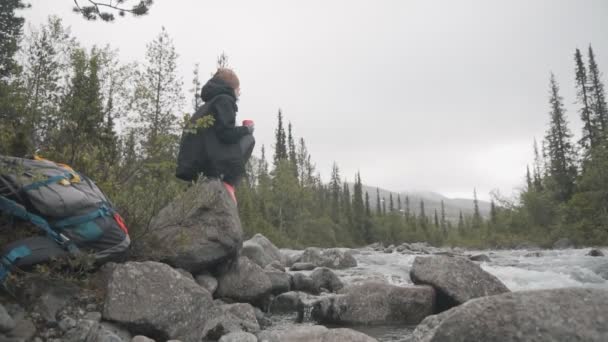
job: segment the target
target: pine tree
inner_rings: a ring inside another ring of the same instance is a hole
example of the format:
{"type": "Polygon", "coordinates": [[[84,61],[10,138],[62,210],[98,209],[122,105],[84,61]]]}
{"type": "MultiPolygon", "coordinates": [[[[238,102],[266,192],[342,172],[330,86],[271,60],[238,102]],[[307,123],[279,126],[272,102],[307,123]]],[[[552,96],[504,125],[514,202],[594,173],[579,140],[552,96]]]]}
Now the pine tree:
{"type": "Polygon", "coordinates": [[[288,138],[287,142],[288,152],[288,159],[293,171],[296,178],[299,176],[298,164],[296,150],[295,142],[292,133],[292,125],[290,121],[288,124],[288,138]]]}
{"type": "Polygon", "coordinates": [[[553,74],[551,74],[550,85],[550,98],[551,110],[550,115],[551,119],[550,126],[546,136],[547,148],[546,152],[549,159],[549,168],[548,172],[551,182],[551,188],[554,198],[560,202],[565,202],[570,198],[574,190],[574,181],[576,176],[575,157],[574,149],[570,141],[572,136],[568,128],[565,116],[565,110],[562,103],[562,98],[559,94],[559,87],[553,74]]]}
{"type": "Polygon", "coordinates": [[[381,201],[382,203],[382,215],[385,216],[386,216],[387,212],[386,203],[386,201],[384,197],[383,196],[381,201]]]}
{"type": "Polygon", "coordinates": [[[526,168],[526,184],[527,186],[526,191],[533,191],[534,189],[532,180],[530,172],[529,165],[527,165],[526,168]]]}
{"type": "Polygon", "coordinates": [[[533,149],[534,151],[534,163],[533,182],[535,191],[539,192],[543,190],[542,181],[542,168],[544,163],[539,152],[538,145],[536,139],[534,139],[533,149]]]}
{"type": "Polygon", "coordinates": [[[366,217],[370,218],[371,217],[371,213],[370,204],[369,195],[367,191],[365,193],[365,211],[366,217]]]}
{"type": "Polygon", "coordinates": [[[447,236],[447,225],[446,218],[445,205],[443,200],[441,200],[441,219],[440,224],[444,237],[447,236]]]}
{"type": "Polygon", "coordinates": [[[353,200],[352,205],[353,219],[353,223],[356,231],[360,238],[365,239],[365,224],[367,212],[369,204],[369,199],[366,192],[366,200],[365,204],[362,191],[362,184],[361,177],[358,171],[355,176],[355,180],[353,188],[353,200]]]}
{"type": "Polygon", "coordinates": [[[423,200],[421,198],[420,203],[419,222],[420,225],[425,231],[427,227],[427,218],[425,210],[425,205],[423,200]]]}
{"type": "Polygon", "coordinates": [[[24,18],[17,16],[16,11],[26,7],[21,0],[3,0],[0,4],[0,16],[1,20],[0,31],[0,80],[4,81],[10,76],[14,74],[17,67],[17,63],[14,59],[14,55],[18,50],[18,45],[22,32],[22,27],[24,22],[24,18]]]}
{"type": "Polygon", "coordinates": [[[589,78],[590,84],[589,91],[591,99],[591,104],[593,116],[592,117],[593,121],[603,135],[604,139],[608,139],[608,106],[606,102],[606,94],[604,89],[604,85],[601,80],[601,73],[595,59],[594,53],[592,47],[589,46],[588,54],[589,62],[589,78]]]}
{"type": "Polygon", "coordinates": [[[461,235],[464,233],[465,228],[463,214],[461,210],[459,213],[459,219],[457,228],[458,230],[461,235]]]}
{"type": "Polygon", "coordinates": [[[490,214],[490,218],[492,225],[496,225],[498,221],[498,211],[496,206],[494,200],[491,200],[490,214]]]}
{"type": "Polygon", "coordinates": [[[376,215],[381,216],[382,214],[382,205],[379,192],[379,188],[377,188],[376,191],[376,215]]]}
{"type": "Polygon", "coordinates": [[[332,172],[329,186],[331,199],[330,203],[331,216],[335,223],[340,223],[341,211],[340,203],[341,195],[341,185],[342,185],[340,177],[338,165],[334,161],[332,168],[332,172]]]}
{"type": "Polygon", "coordinates": [[[588,155],[590,151],[596,144],[596,130],[592,121],[592,114],[589,96],[589,88],[586,68],[582,60],[582,56],[579,49],[577,47],[575,54],[576,71],[575,69],[576,81],[577,101],[581,106],[580,111],[579,109],[581,119],[583,122],[583,132],[581,140],[580,138],[580,143],[584,150],[586,155],[588,155]]]}
{"type": "Polygon", "coordinates": [[[274,167],[276,168],[280,162],[288,158],[285,131],[283,125],[283,117],[281,109],[279,109],[277,117],[277,127],[275,131],[274,160],[274,167]]]}
{"type": "Polygon", "coordinates": [[[178,73],[177,62],[178,55],[172,40],[164,26],[158,36],[147,45],[146,60],[143,71],[138,74],[137,86],[133,100],[135,112],[138,116],[137,124],[141,129],[142,143],[147,157],[158,160],[172,156],[177,152],[178,136],[178,119],[181,115],[184,98],[182,91],[183,83],[178,73]]]}
{"type": "Polygon", "coordinates": [[[473,211],[472,226],[477,229],[481,228],[482,222],[482,220],[479,208],[479,204],[477,196],[476,189],[474,189],[474,195],[473,204],[474,206],[473,211]]]}
{"type": "Polygon", "coordinates": [[[201,98],[201,90],[202,84],[200,80],[199,71],[199,63],[195,63],[193,71],[192,87],[190,90],[192,97],[192,105],[193,113],[197,111],[197,109],[201,106],[203,102],[201,98]]]}

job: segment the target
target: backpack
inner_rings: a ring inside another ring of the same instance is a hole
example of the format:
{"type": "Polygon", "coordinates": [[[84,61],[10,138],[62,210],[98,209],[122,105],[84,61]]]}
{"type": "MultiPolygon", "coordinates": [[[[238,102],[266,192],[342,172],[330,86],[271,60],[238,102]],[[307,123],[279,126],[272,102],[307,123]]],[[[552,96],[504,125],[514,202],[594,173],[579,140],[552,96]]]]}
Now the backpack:
{"type": "MultiPolygon", "coordinates": [[[[93,181],[66,165],[57,163],[37,157],[33,160],[0,155],[0,213],[29,222],[46,234],[46,242],[51,241],[70,254],[88,253],[93,255],[95,259],[103,261],[126,251],[130,244],[128,230],[122,219],[109,200],[93,181]]],[[[13,265],[24,266],[45,260],[45,255],[40,255],[42,248],[50,251],[52,246],[44,244],[40,238],[18,241],[4,247],[0,262],[0,281],[4,280],[13,265]]]]}

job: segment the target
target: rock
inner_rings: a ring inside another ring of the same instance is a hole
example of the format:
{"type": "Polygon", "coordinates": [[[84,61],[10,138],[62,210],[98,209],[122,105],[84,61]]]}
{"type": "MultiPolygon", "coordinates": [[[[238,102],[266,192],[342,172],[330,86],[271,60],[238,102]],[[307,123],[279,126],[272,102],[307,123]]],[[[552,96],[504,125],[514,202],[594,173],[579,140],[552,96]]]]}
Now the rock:
{"type": "Polygon", "coordinates": [[[282,264],[284,264],[282,255],[277,247],[269,240],[261,234],[257,234],[243,243],[243,247],[240,255],[245,256],[263,268],[269,264],[276,261],[282,264]]]}
{"type": "Polygon", "coordinates": [[[315,247],[310,247],[305,250],[300,258],[299,262],[306,262],[311,263],[318,267],[326,267],[334,269],[343,269],[357,266],[357,263],[351,252],[347,250],[346,251],[338,248],[334,248],[322,250],[315,247]]]}
{"type": "Polygon", "coordinates": [[[67,316],[65,317],[59,321],[58,325],[59,329],[65,332],[75,327],[77,323],[75,319],[71,317],[67,316]]]}
{"type": "Polygon", "coordinates": [[[285,266],[288,267],[292,267],[295,263],[299,262],[303,252],[299,251],[288,251],[282,250],[284,251],[281,251],[282,258],[285,262],[285,266]]]}
{"type": "Polygon", "coordinates": [[[244,331],[244,332],[257,333],[260,331],[260,327],[256,318],[255,310],[250,304],[240,303],[223,305],[213,310],[212,317],[205,326],[203,331],[203,335],[206,339],[217,340],[223,336],[230,333],[244,331]]]}
{"type": "Polygon", "coordinates": [[[253,303],[258,301],[269,295],[272,288],[272,284],[269,278],[261,267],[251,261],[246,257],[240,257],[228,270],[218,277],[218,287],[216,291],[216,295],[221,298],[229,298],[236,301],[253,303]]]}
{"type": "Polygon", "coordinates": [[[154,342],[156,341],[145,336],[139,335],[132,338],[131,342],[154,342]]]}
{"type": "Polygon", "coordinates": [[[469,257],[470,260],[480,262],[490,262],[491,260],[487,255],[483,254],[477,254],[479,255],[474,255],[469,257]]]}
{"type": "Polygon", "coordinates": [[[219,342],[257,342],[258,340],[256,336],[252,334],[244,332],[234,332],[229,334],[225,335],[220,338],[219,342]]]}
{"type": "Polygon", "coordinates": [[[384,250],[383,252],[387,254],[389,254],[393,253],[394,249],[394,248],[389,247],[385,249],[384,250]]]}
{"type": "Polygon", "coordinates": [[[542,253],[537,251],[538,252],[533,252],[527,253],[523,256],[525,257],[542,257],[543,255],[542,253]]]}
{"type": "Polygon", "coordinates": [[[6,310],[4,306],[0,303],[0,333],[4,333],[9,331],[12,330],[15,326],[15,322],[13,319],[6,310]]]}
{"type": "Polygon", "coordinates": [[[285,272],[285,267],[281,262],[277,261],[273,261],[264,268],[266,270],[277,270],[283,272],[285,272]]]}
{"type": "Polygon", "coordinates": [[[340,328],[336,329],[331,329],[325,334],[323,338],[323,342],[377,342],[377,340],[360,332],[351,329],[345,328],[340,328]]]}
{"type": "Polygon", "coordinates": [[[318,294],[318,289],[315,287],[313,279],[309,276],[302,273],[296,273],[292,275],[292,281],[293,283],[291,288],[296,291],[301,291],[314,294],[318,294]]]}
{"type": "Polygon", "coordinates": [[[344,328],[336,329],[329,329],[323,326],[317,325],[311,326],[296,326],[287,330],[264,331],[258,335],[258,341],[261,342],[343,342],[377,342],[377,340],[359,332],[349,329],[344,328]]]}
{"type": "Polygon", "coordinates": [[[102,318],[102,313],[98,312],[89,312],[82,318],[84,319],[93,321],[100,322],[102,318]]]}
{"type": "Polygon", "coordinates": [[[589,256],[596,257],[604,256],[604,254],[601,250],[597,249],[592,249],[585,255],[589,256]]]}
{"type": "Polygon", "coordinates": [[[336,295],[322,298],[313,304],[311,316],[316,321],[324,324],[353,325],[361,324],[368,325],[409,324],[416,324],[420,322],[426,317],[433,314],[435,306],[435,290],[429,286],[421,286],[403,287],[377,282],[367,282],[350,286],[345,294],[336,295]]]}
{"type": "Polygon", "coordinates": [[[28,309],[32,312],[39,314],[42,319],[48,323],[57,324],[57,313],[70,304],[80,294],[80,288],[71,282],[57,278],[52,278],[35,275],[27,278],[23,286],[18,289],[18,295],[22,303],[30,303],[28,309]]]}
{"type": "Polygon", "coordinates": [[[315,265],[311,263],[297,262],[292,265],[290,269],[292,271],[305,271],[312,270],[316,267],[315,265]]]}
{"type": "Polygon", "coordinates": [[[415,329],[411,342],[467,341],[605,341],[608,334],[608,326],[606,322],[608,302],[608,291],[598,289],[567,288],[563,289],[523,291],[475,299],[438,315],[428,317],[415,329]]]}
{"type": "Polygon", "coordinates": [[[567,249],[574,248],[574,244],[570,239],[566,238],[561,238],[554,243],[553,248],[554,249],[567,249]]]}
{"type": "Polygon", "coordinates": [[[130,331],[161,340],[165,340],[173,338],[187,340],[201,340],[203,328],[214,305],[210,293],[189,278],[184,276],[166,264],[148,261],[149,262],[128,262],[115,267],[108,283],[103,314],[104,319],[116,322],[127,327],[130,331]]]}
{"type": "Polygon", "coordinates": [[[210,294],[214,294],[218,286],[218,282],[217,279],[210,274],[206,272],[204,273],[196,276],[195,279],[196,283],[198,284],[207,290],[210,294]]]}
{"type": "Polygon", "coordinates": [[[344,287],[343,283],[335,273],[328,268],[324,267],[321,267],[314,270],[311,275],[313,282],[314,287],[317,292],[321,292],[322,288],[326,289],[331,292],[336,292],[344,287]]]}
{"type": "Polygon", "coordinates": [[[479,265],[462,257],[433,256],[431,257],[416,257],[410,272],[410,277],[415,284],[425,284],[433,286],[437,292],[437,310],[442,311],[463,303],[471,299],[479,297],[488,296],[509,292],[508,288],[499,280],[494,276],[487,272],[481,269],[479,265]]]}
{"type": "Polygon", "coordinates": [[[289,291],[291,286],[291,278],[290,274],[283,272],[275,270],[270,271],[265,269],[266,274],[270,280],[271,284],[271,293],[275,295],[281,294],[289,291]]]}
{"type": "Polygon", "coordinates": [[[13,338],[17,340],[21,339],[23,341],[28,341],[33,338],[36,333],[36,328],[33,322],[29,319],[22,319],[14,323],[15,327],[5,335],[10,338],[13,338]]]}
{"type": "Polygon", "coordinates": [[[289,313],[297,312],[299,304],[302,300],[310,298],[310,296],[303,292],[295,291],[291,291],[282,294],[274,298],[269,307],[269,311],[274,314],[289,313]]]}
{"type": "Polygon", "coordinates": [[[256,319],[261,329],[264,329],[271,326],[272,325],[272,321],[267,317],[266,316],[262,310],[256,307],[254,307],[256,319]]]}
{"type": "Polygon", "coordinates": [[[92,331],[96,330],[99,326],[99,322],[88,320],[83,320],[78,321],[76,325],[67,331],[62,337],[62,341],[67,342],[77,342],[86,341],[92,331]]]}
{"type": "Polygon", "coordinates": [[[149,260],[156,260],[165,262],[177,268],[182,268],[193,274],[199,274],[205,270],[220,264],[235,257],[242,244],[242,229],[236,206],[222,184],[219,180],[201,179],[180,196],[160,211],[151,222],[149,232],[139,239],[135,252],[149,260]]]}
{"type": "Polygon", "coordinates": [[[86,338],[85,342],[124,342],[131,341],[132,337],[128,332],[110,323],[104,322],[93,327],[86,338]]]}

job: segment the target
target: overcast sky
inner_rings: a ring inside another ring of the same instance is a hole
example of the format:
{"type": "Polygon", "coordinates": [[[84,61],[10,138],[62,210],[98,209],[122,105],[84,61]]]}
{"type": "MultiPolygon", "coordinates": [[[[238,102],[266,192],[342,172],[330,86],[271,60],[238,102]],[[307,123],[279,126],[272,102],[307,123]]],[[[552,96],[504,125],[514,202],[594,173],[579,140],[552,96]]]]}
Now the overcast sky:
{"type": "Polygon", "coordinates": [[[523,184],[526,164],[532,162],[532,138],[542,139],[548,123],[548,75],[553,70],[561,86],[572,130],[578,135],[581,127],[574,101],[574,50],[592,44],[601,70],[608,74],[608,1],[507,0],[445,1],[372,0],[240,1],[156,0],[149,15],[141,18],[124,17],[113,23],[88,22],[71,12],[72,0],[31,0],[33,7],[23,12],[29,24],[37,26],[52,14],[59,15],[85,46],[109,44],[119,50],[123,61],[143,60],[146,45],[165,27],[174,40],[185,85],[189,88],[194,64],[199,63],[204,77],[213,73],[217,56],[224,50],[241,79],[242,90],[239,119],[251,118],[256,122],[257,154],[262,143],[270,150],[273,141],[277,110],[281,108],[287,121],[293,122],[295,136],[304,138],[323,178],[328,180],[333,160],[338,163],[343,175],[351,182],[359,169],[364,183],[396,191],[426,190],[439,192],[451,197],[471,197],[475,186],[481,198],[489,198],[489,190],[496,189],[509,196],[523,184]]]}

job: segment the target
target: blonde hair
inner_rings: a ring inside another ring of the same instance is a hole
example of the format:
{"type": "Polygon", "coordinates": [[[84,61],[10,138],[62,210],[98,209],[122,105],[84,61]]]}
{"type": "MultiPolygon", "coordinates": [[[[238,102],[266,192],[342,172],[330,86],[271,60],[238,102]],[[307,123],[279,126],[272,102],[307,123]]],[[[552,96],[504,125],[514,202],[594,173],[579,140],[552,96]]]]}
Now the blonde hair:
{"type": "Polygon", "coordinates": [[[239,89],[240,87],[240,82],[238,77],[235,72],[231,69],[227,68],[219,68],[213,76],[222,80],[235,90],[239,89]]]}

